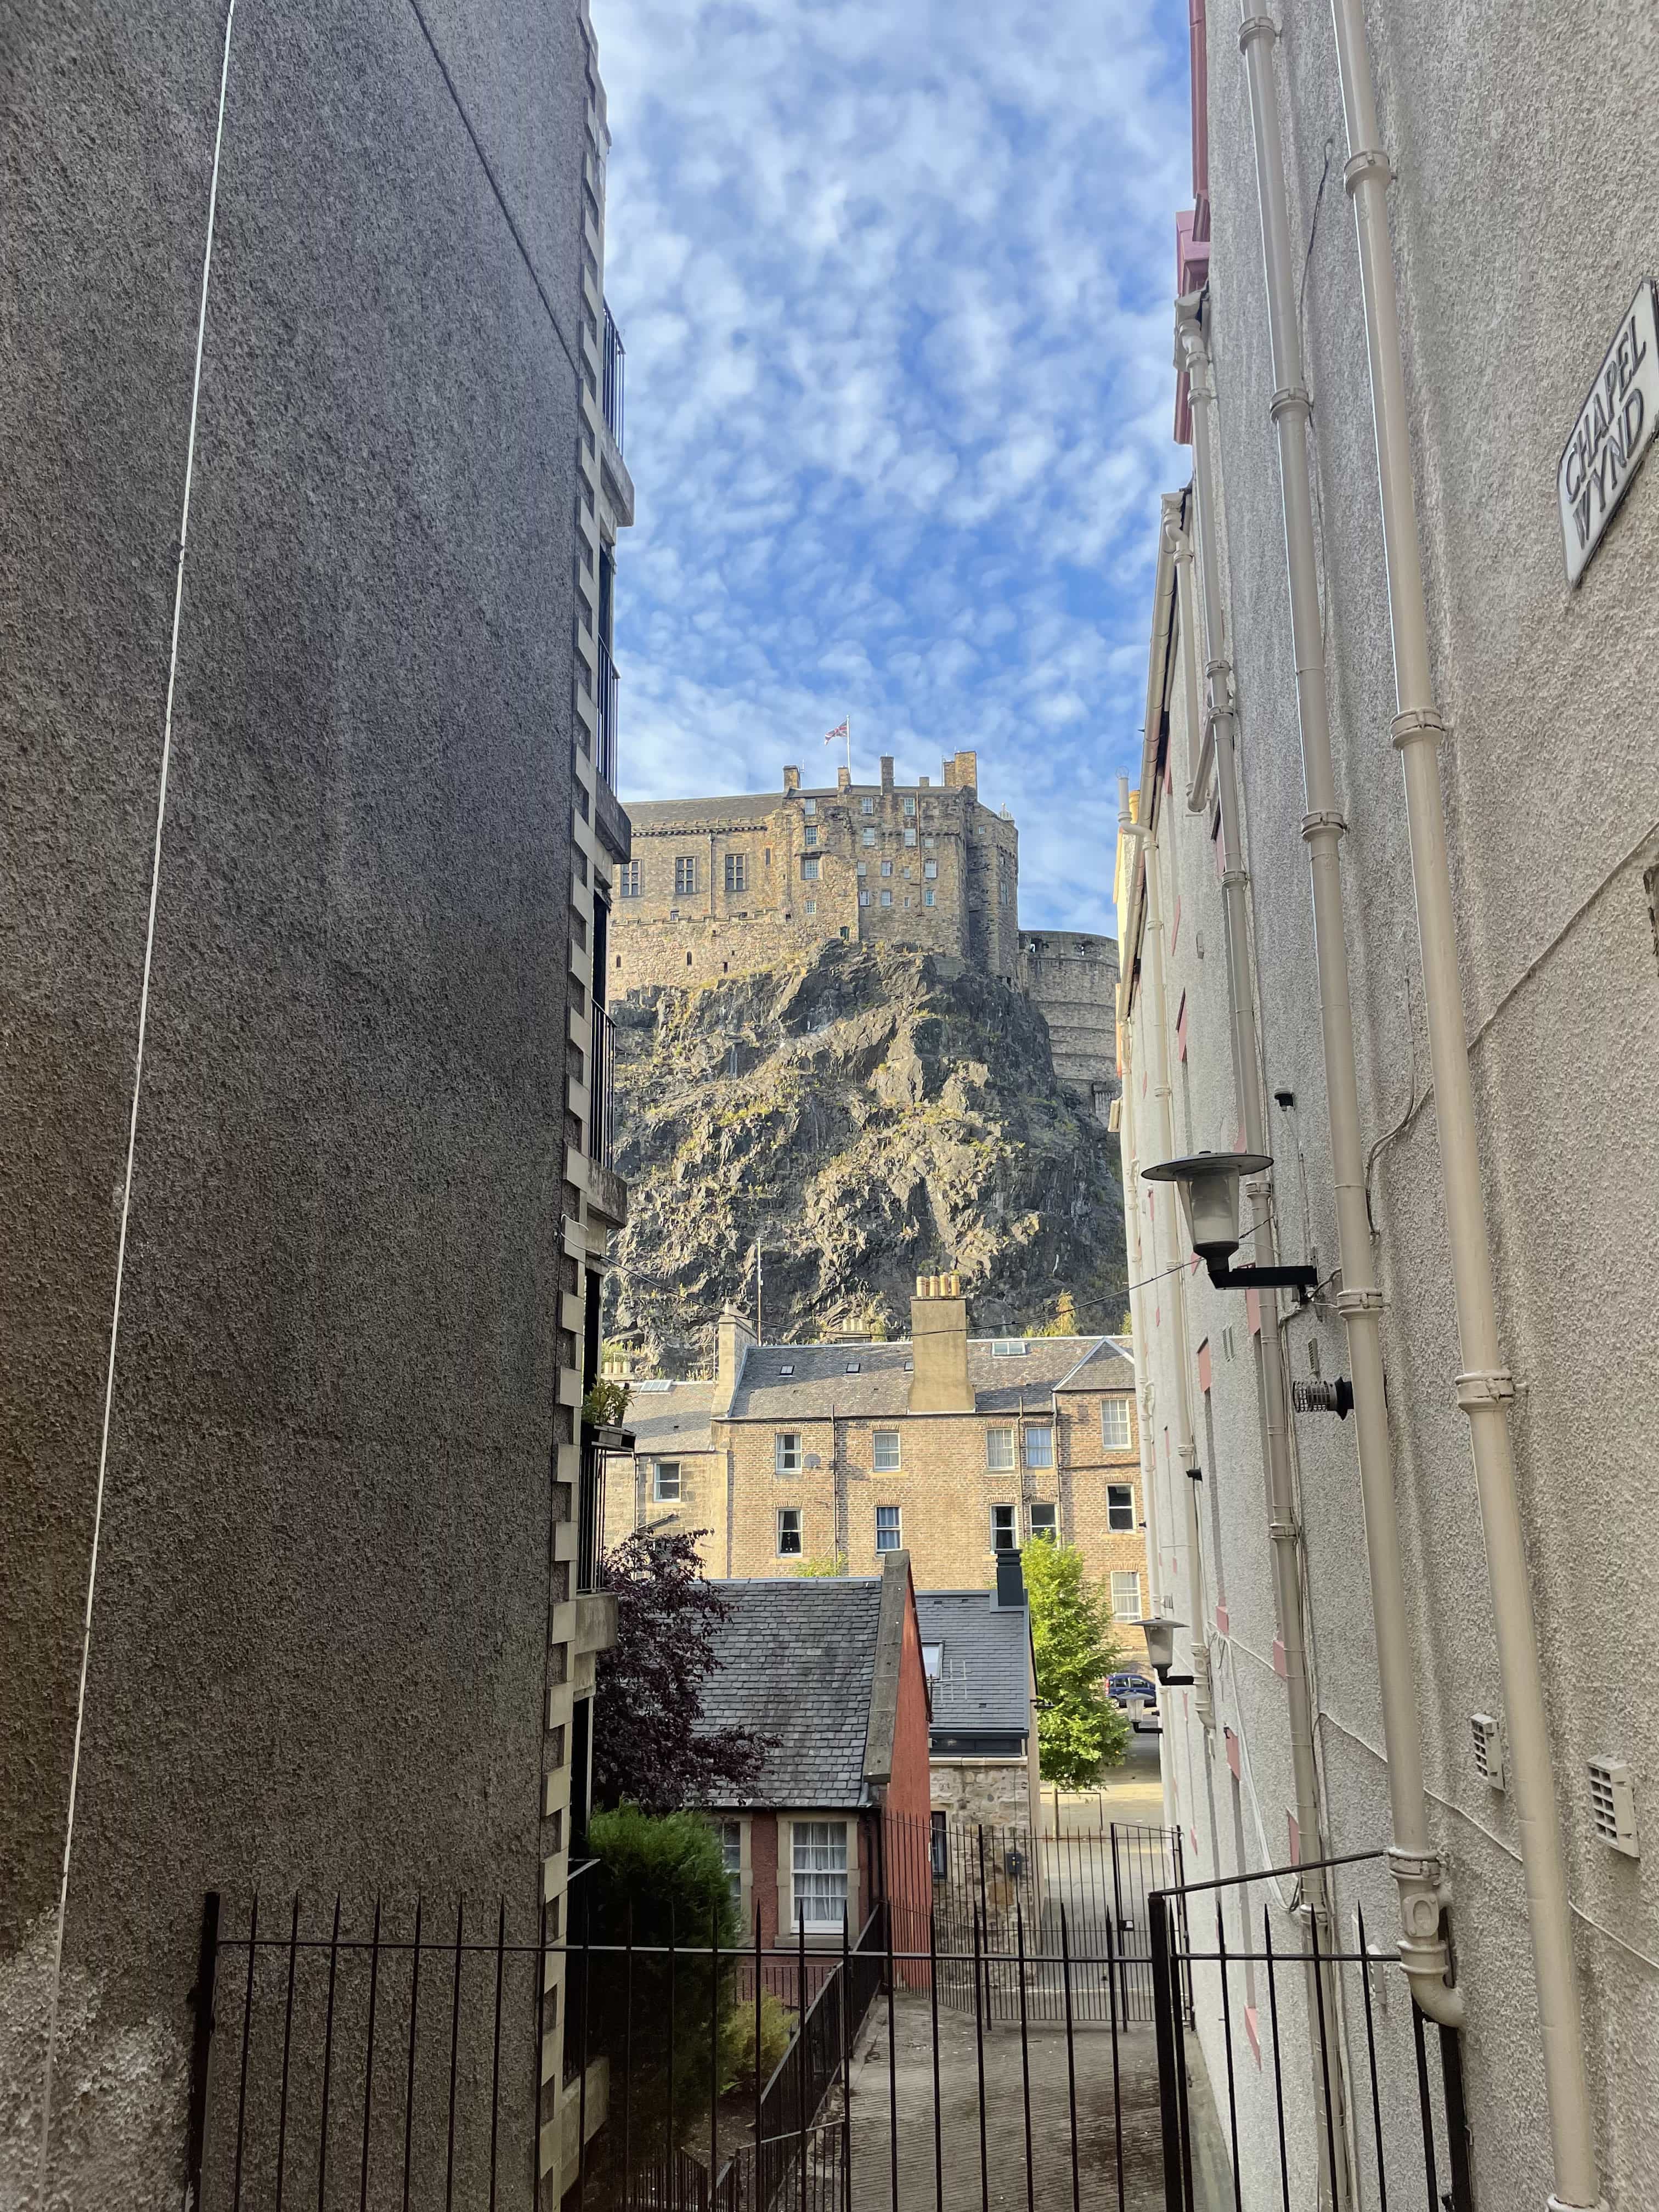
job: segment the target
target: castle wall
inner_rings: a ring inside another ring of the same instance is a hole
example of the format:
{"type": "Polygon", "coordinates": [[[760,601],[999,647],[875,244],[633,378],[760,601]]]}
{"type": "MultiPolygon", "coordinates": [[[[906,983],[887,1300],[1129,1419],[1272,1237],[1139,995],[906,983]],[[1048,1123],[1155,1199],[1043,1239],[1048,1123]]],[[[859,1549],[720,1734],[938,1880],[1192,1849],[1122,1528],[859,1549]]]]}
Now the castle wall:
{"type": "Polygon", "coordinates": [[[1061,1081],[1088,1096],[1101,1120],[1118,1091],[1115,1003],[1118,978],[1117,945],[1113,938],[1082,933],[1044,931],[1018,933],[1017,980],[1042,1012],[1049,1028],[1055,1073],[1061,1081]]]}
{"type": "Polygon", "coordinates": [[[912,949],[960,958],[1012,981],[1018,963],[1017,825],[979,803],[973,754],[946,761],[944,783],[898,787],[884,758],[879,784],[854,784],[842,770],[836,787],[801,790],[792,769],[781,793],[632,804],[632,861],[620,872],[611,954],[610,995],[665,983],[702,984],[799,958],[836,939],[912,949]]]}

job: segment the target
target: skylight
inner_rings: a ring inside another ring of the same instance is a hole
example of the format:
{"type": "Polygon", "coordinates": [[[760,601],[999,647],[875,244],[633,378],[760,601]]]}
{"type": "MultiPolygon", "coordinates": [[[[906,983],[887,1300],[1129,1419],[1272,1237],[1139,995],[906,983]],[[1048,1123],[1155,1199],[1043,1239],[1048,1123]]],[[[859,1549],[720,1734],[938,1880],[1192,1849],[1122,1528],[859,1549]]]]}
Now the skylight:
{"type": "Polygon", "coordinates": [[[785,1363],[781,1364],[778,1370],[780,1376],[793,1376],[794,1370],[793,1363],[785,1363]]]}
{"type": "Polygon", "coordinates": [[[992,1355],[997,1357],[1022,1358],[1027,1356],[1028,1346],[1025,1341],[1018,1340],[994,1340],[991,1346],[992,1355]]]}
{"type": "Polygon", "coordinates": [[[848,1361],[845,1366],[845,1372],[848,1374],[854,1374],[861,1371],[861,1361],[848,1361]]]}

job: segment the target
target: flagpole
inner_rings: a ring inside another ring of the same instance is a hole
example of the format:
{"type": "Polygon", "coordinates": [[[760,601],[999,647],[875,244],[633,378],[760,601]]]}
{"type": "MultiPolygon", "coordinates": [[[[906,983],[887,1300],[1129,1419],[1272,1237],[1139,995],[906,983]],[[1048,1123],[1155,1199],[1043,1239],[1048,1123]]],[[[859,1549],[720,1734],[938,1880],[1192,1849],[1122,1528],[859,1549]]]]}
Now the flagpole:
{"type": "Polygon", "coordinates": [[[847,733],[847,762],[849,782],[851,779],[851,749],[850,729],[850,713],[846,719],[845,726],[847,733]]]}

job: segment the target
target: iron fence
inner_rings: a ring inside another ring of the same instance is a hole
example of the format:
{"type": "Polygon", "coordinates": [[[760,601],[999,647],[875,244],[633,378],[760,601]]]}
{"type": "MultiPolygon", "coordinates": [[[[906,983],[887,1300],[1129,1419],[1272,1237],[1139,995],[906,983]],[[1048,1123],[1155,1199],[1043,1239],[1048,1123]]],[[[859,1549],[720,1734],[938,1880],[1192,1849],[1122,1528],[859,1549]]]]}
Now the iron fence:
{"type": "Polygon", "coordinates": [[[1438,2029],[1436,2063],[1397,1956],[1369,1942],[1362,1900],[1353,1900],[1351,1949],[1331,1938],[1342,1876],[1379,1865],[1383,1855],[1370,1852],[1274,1869],[1149,1897],[1165,2212],[1194,2212],[1194,2172],[1207,2125],[1224,2134],[1231,2203],[1235,2212],[1288,2212],[1292,2203],[1385,2212],[1390,2203],[1428,2206],[1428,2212],[1471,2212],[1469,2136],[1463,2100],[1461,2046],[1454,2031],[1438,2029]],[[1290,1911],[1263,1887],[1283,1881],[1297,1884],[1297,1899],[1290,1911]],[[1279,1940],[1274,1939],[1275,1902],[1281,1904],[1279,1940]]]}
{"type": "Polygon", "coordinates": [[[585,1441],[581,1447],[575,1589],[578,1594],[592,1594],[609,1586],[605,1548],[605,1501],[607,1454],[595,1443],[585,1441]]]}
{"type": "Polygon", "coordinates": [[[609,1170],[613,1163],[613,1132],[615,1036],[613,1022],[603,1005],[595,998],[590,1002],[591,1042],[588,1073],[590,1085],[588,1141],[589,1158],[609,1170]]]}
{"type": "Polygon", "coordinates": [[[619,676],[609,646],[602,636],[596,640],[596,660],[595,694],[596,713],[595,763],[598,775],[614,793],[617,786],[619,713],[619,676]]]}

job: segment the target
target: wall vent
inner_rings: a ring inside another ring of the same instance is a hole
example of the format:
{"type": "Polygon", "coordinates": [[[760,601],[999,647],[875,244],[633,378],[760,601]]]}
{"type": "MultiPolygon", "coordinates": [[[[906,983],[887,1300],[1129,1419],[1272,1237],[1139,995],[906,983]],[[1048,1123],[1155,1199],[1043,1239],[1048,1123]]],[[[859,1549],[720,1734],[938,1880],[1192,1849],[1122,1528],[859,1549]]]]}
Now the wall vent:
{"type": "Polygon", "coordinates": [[[1501,1721],[1489,1715],[1476,1712],[1470,1718],[1475,1765],[1478,1771],[1489,1787],[1502,1792],[1507,1787],[1504,1739],[1501,1721]]]}
{"type": "Polygon", "coordinates": [[[1601,1757],[1589,1761],[1592,1818],[1597,1836],[1613,1849],[1632,1857],[1640,1856],[1635,1813],[1633,1787],[1627,1762],[1601,1757]]]}

